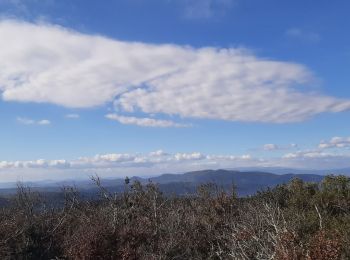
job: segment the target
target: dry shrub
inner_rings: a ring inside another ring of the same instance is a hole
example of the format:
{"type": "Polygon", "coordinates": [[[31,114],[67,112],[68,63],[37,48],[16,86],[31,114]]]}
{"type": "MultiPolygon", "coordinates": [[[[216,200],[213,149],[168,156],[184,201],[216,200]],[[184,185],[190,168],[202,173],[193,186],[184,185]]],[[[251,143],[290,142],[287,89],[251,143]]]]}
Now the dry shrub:
{"type": "Polygon", "coordinates": [[[322,259],[325,260],[335,260],[340,259],[342,246],[340,238],[338,233],[336,232],[329,231],[327,232],[323,230],[321,230],[312,237],[310,241],[310,246],[309,251],[310,249],[309,258],[307,259],[314,260],[322,259]]]}
{"type": "Polygon", "coordinates": [[[298,237],[294,232],[286,231],[279,235],[278,241],[276,249],[276,253],[275,258],[279,260],[294,260],[305,259],[305,255],[302,246],[298,237]]]}
{"type": "MultiPolygon", "coordinates": [[[[213,184],[201,185],[197,194],[186,196],[164,196],[156,184],[150,182],[146,185],[136,182],[132,184],[126,183],[124,192],[116,194],[102,187],[97,177],[95,181],[100,190],[100,198],[92,200],[83,200],[75,189],[64,188],[64,201],[60,206],[49,207],[40,195],[20,186],[12,205],[0,209],[0,259],[221,259],[274,259],[287,260],[350,259],[349,244],[350,231],[345,228],[348,224],[348,215],[327,210],[327,196],[318,196],[321,191],[306,192],[302,190],[316,187],[297,182],[292,188],[297,192],[297,199],[291,199],[294,193],[287,186],[246,198],[237,198],[234,191],[228,192],[213,184]]],[[[331,195],[332,202],[337,203],[337,195],[331,195]]],[[[340,200],[345,203],[343,191],[340,200]]]]}

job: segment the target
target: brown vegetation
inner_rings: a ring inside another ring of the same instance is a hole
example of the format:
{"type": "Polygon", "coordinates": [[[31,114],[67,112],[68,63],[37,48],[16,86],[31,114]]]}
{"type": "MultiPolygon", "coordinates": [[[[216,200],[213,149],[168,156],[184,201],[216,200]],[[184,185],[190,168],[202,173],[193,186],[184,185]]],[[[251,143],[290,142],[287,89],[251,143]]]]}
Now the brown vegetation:
{"type": "Polygon", "coordinates": [[[180,197],[176,196],[164,196],[153,183],[143,186],[137,182],[130,184],[126,181],[124,193],[111,194],[101,186],[98,178],[94,179],[101,189],[101,198],[97,200],[82,200],[75,189],[65,189],[65,206],[57,208],[49,208],[40,194],[20,186],[11,206],[2,208],[0,212],[0,259],[279,259],[283,260],[350,259],[350,179],[343,176],[327,176],[321,184],[305,183],[297,179],[286,185],[282,185],[247,198],[237,198],[234,191],[226,192],[212,184],[200,186],[196,195],[180,197]]]}

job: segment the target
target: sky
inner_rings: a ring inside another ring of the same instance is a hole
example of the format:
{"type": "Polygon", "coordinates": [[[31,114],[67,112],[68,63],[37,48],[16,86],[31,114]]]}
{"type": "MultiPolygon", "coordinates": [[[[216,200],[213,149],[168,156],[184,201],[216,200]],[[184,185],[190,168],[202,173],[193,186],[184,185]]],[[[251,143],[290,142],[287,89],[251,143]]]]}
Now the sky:
{"type": "Polygon", "coordinates": [[[78,179],[97,174],[103,177],[145,176],[205,169],[252,167],[282,167],[306,169],[330,169],[350,167],[350,66],[349,1],[303,0],[288,1],[272,0],[259,1],[245,0],[109,0],[102,1],[79,0],[0,0],[0,181],[78,179]]]}

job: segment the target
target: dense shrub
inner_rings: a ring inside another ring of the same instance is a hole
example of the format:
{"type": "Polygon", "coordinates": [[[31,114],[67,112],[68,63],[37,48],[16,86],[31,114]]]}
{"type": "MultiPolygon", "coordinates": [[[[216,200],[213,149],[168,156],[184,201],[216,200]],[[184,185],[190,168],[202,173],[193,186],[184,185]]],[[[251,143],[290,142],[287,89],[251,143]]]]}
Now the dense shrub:
{"type": "Polygon", "coordinates": [[[350,179],[343,176],[328,176],[321,184],[305,183],[298,179],[246,198],[238,198],[233,190],[228,192],[213,184],[199,186],[197,194],[189,196],[164,196],[159,190],[156,184],[150,183],[144,186],[138,182],[130,183],[127,179],[123,193],[112,194],[102,187],[98,178],[94,179],[100,190],[100,198],[93,200],[81,199],[78,192],[71,188],[64,189],[65,203],[63,207],[49,207],[44,198],[37,193],[19,186],[17,195],[13,197],[10,205],[0,209],[0,259],[279,259],[283,260],[296,259],[314,260],[319,259],[350,259],[350,179]]]}

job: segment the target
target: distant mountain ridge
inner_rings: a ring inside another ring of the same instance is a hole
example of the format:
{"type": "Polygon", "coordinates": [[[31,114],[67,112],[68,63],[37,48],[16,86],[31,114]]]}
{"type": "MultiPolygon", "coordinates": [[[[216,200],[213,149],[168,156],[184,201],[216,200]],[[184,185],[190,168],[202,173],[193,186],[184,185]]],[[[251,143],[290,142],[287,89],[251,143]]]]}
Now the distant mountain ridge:
{"type": "Polygon", "coordinates": [[[268,184],[273,180],[278,182],[288,180],[295,177],[298,177],[306,181],[318,181],[324,177],[319,175],[313,174],[294,174],[290,173],[281,175],[268,172],[256,171],[246,171],[228,170],[220,169],[218,170],[206,170],[189,172],[182,174],[164,174],[157,177],[149,178],[149,180],[159,183],[165,183],[177,181],[190,182],[200,183],[207,182],[214,182],[220,184],[226,184],[233,181],[238,184],[238,183],[249,182],[255,182],[257,181],[268,184]]]}
{"type": "Polygon", "coordinates": [[[324,175],[328,175],[333,174],[338,175],[340,174],[350,176],[350,168],[346,168],[324,169],[300,169],[294,168],[274,167],[241,167],[237,168],[227,169],[228,170],[233,170],[247,172],[255,171],[262,172],[267,172],[277,174],[307,174],[324,175]]]}
{"type": "Polygon", "coordinates": [[[202,171],[197,171],[180,174],[164,174],[158,177],[150,178],[149,180],[158,184],[185,183],[190,184],[197,187],[198,185],[206,183],[214,183],[225,188],[229,188],[234,184],[237,188],[238,195],[244,196],[253,194],[260,190],[275,186],[279,184],[287,183],[294,178],[299,178],[307,182],[321,182],[324,176],[312,174],[286,174],[280,175],[267,172],[246,172],[226,170],[204,170],[202,171]]]}
{"type": "MultiPolygon", "coordinates": [[[[155,177],[147,178],[135,177],[131,177],[130,180],[132,182],[136,180],[144,184],[150,181],[159,184],[160,189],[166,193],[173,193],[182,195],[194,193],[199,185],[207,183],[214,183],[225,189],[231,188],[233,184],[236,186],[238,194],[241,196],[251,195],[260,190],[266,189],[269,187],[273,187],[279,184],[287,183],[294,178],[299,178],[307,182],[320,182],[325,176],[314,174],[276,174],[268,172],[227,170],[219,169],[221,170],[206,170],[189,172],[181,174],[165,174],[155,177]]],[[[61,182],[39,184],[41,183],[24,183],[27,185],[35,189],[47,192],[52,191],[58,191],[64,186],[74,185],[80,190],[86,192],[95,192],[97,189],[95,184],[91,181],[84,180],[72,182],[67,181],[61,182]]],[[[102,179],[102,185],[112,191],[122,191],[124,188],[124,179],[118,178],[120,179],[102,179]]],[[[14,189],[1,189],[2,193],[10,193],[14,191],[14,189]]]]}

